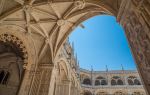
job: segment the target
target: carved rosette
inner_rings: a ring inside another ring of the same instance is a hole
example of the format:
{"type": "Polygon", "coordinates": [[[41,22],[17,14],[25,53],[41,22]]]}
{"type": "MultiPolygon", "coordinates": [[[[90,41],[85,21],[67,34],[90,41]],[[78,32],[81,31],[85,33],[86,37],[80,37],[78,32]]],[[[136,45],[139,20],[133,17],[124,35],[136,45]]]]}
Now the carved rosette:
{"type": "Polygon", "coordinates": [[[85,5],[85,1],[83,0],[79,0],[74,3],[74,4],[77,8],[82,9],[83,9],[85,5]]]}
{"type": "Polygon", "coordinates": [[[22,54],[23,58],[24,63],[23,67],[25,70],[27,65],[28,61],[27,63],[28,59],[28,54],[25,46],[21,40],[17,37],[11,34],[3,33],[5,34],[1,34],[0,37],[0,41],[6,43],[6,42],[11,43],[14,45],[16,45],[17,48],[18,46],[19,52],[21,52],[23,55],[22,54]]]}

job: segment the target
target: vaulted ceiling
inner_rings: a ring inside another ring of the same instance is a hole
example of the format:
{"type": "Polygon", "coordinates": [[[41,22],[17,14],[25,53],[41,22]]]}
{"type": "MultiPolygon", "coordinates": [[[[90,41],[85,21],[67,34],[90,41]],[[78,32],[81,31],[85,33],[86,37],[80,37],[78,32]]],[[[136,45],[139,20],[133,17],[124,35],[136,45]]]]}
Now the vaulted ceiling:
{"type": "Polygon", "coordinates": [[[43,59],[45,55],[50,57],[47,58],[49,59],[44,59],[46,60],[50,59],[49,58],[54,59],[54,58],[62,45],[68,36],[71,32],[73,30],[82,22],[87,19],[93,16],[103,14],[113,15],[116,16],[118,12],[120,6],[121,0],[0,0],[0,26],[7,25],[13,25],[18,27],[18,26],[25,29],[28,34],[32,37],[36,46],[36,50],[38,53],[38,58],[39,60],[43,59]]]}

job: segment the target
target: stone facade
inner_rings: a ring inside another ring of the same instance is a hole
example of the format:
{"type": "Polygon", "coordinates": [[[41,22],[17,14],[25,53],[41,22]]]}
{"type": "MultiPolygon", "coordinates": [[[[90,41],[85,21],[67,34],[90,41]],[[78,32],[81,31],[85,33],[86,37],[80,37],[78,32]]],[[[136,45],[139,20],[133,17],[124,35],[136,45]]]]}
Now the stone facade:
{"type": "Polygon", "coordinates": [[[141,80],[137,71],[133,70],[124,70],[102,71],[91,71],[83,69],[80,69],[80,76],[81,90],[81,94],[79,95],[146,95],[146,93],[142,84],[141,80]]]}
{"type": "Polygon", "coordinates": [[[150,68],[150,28],[150,0],[0,0],[0,62],[1,78],[0,78],[2,86],[0,90],[0,95],[4,93],[8,95],[67,95],[78,94],[80,88],[79,81],[77,77],[76,64],[72,62],[73,55],[70,52],[64,59],[63,57],[62,50],[63,46],[67,39],[69,35],[79,24],[88,19],[94,16],[104,14],[111,15],[115,16],[117,20],[123,27],[131,49],[134,56],[139,74],[146,90],[147,95],[150,95],[150,74],[149,76],[150,68]]]}

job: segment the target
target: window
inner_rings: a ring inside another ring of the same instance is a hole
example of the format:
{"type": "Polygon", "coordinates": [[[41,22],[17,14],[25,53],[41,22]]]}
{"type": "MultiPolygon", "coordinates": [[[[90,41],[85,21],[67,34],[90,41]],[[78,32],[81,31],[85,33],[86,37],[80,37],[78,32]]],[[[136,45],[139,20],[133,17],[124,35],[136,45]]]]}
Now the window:
{"type": "Polygon", "coordinates": [[[113,79],[111,81],[111,85],[117,85],[116,81],[113,79]]]}
{"type": "Polygon", "coordinates": [[[95,81],[95,84],[96,86],[101,85],[107,85],[107,82],[105,78],[103,77],[97,77],[95,81]]]}
{"type": "Polygon", "coordinates": [[[111,85],[123,85],[124,84],[120,77],[116,76],[114,76],[111,81],[111,85]]]}
{"type": "Polygon", "coordinates": [[[137,79],[134,80],[134,85],[141,85],[140,81],[137,79]]]}
{"type": "Polygon", "coordinates": [[[5,75],[4,71],[2,70],[0,73],[0,84],[1,84],[5,75]]]}
{"type": "Polygon", "coordinates": [[[83,80],[83,84],[87,85],[91,85],[91,80],[89,78],[86,78],[83,80]]]}
{"type": "Polygon", "coordinates": [[[133,81],[130,79],[128,79],[128,84],[130,85],[134,85],[133,81]]]}
{"type": "Polygon", "coordinates": [[[100,85],[100,81],[98,80],[96,80],[95,83],[96,86],[100,85]]]}
{"type": "Polygon", "coordinates": [[[0,73],[0,84],[5,85],[8,83],[8,79],[10,75],[10,73],[9,72],[5,72],[3,69],[0,73]]]}
{"type": "Polygon", "coordinates": [[[123,82],[120,78],[117,82],[117,85],[123,85],[123,82]]]}

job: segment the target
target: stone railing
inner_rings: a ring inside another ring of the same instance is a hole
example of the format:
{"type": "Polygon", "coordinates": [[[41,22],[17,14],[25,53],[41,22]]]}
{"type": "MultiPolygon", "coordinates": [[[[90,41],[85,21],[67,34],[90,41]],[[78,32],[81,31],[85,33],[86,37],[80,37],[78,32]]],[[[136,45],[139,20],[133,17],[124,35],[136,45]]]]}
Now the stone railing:
{"type": "Polygon", "coordinates": [[[102,88],[143,88],[143,85],[103,85],[95,86],[82,84],[81,87],[88,88],[95,88],[93,89],[102,88]]]}

